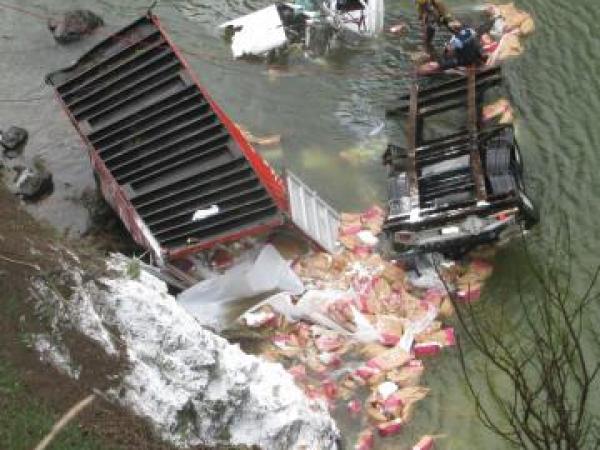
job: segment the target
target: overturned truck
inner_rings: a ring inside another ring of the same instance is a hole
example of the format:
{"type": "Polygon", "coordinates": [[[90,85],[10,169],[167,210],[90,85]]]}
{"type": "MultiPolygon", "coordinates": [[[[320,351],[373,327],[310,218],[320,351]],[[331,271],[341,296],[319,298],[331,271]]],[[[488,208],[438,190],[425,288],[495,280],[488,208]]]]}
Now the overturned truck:
{"type": "Polygon", "coordinates": [[[481,68],[469,68],[466,73],[451,80],[423,87],[416,83],[411,86],[410,93],[401,97],[401,105],[389,113],[407,115],[407,146],[389,145],[382,162],[389,168],[389,191],[388,214],[383,229],[390,237],[396,250],[401,256],[436,251],[452,254],[460,254],[481,243],[494,242],[531,227],[539,220],[537,210],[526,193],[523,178],[523,161],[512,124],[484,126],[482,115],[482,104],[486,91],[503,83],[501,67],[481,68]],[[457,130],[433,138],[425,139],[425,126],[434,116],[458,111],[467,121],[452,121],[457,130]]]}
{"type": "Polygon", "coordinates": [[[342,35],[358,37],[372,37],[382,32],[384,19],[384,0],[296,0],[291,2],[280,2],[227,22],[220,26],[231,39],[232,54],[236,58],[247,56],[268,56],[273,55],[291,45],[299,45],[317,57],[326,53],[334,37],[342,35]]]}
{"type": "Polygon", "coordinates": [[[168,37],[157,17],[149,15],[142,17],[95,46],[70,67],[47,75],[47,82],[54,86],[58,98],[86,145],[104,197],[116,211],[136,242],[150,251],[159,266],[192,255],[219,244],[266,233],[283,225],[298,230],[324,250],[333,250],[337,240],[339,215],[291,172],[281,178],[254,149],[235,125],[202,86],[177,48],[168,37]]]}
{"type": "MultiPolygon", "coordinates": [[[[339,214],[293,173],[277,174],[250,144],[238,128],[202,86],[155,16],[149,15],[140,18],[95,46],[68,68],[47,75],[47,82],[55,87],[57,97],[85,143],[102,191],[136,242],[152,253],[153,260],[189,285],[194,284],[176,264],[216,246],[254,236],[264,236],[281,227],[292,228],[320,248],[332,252],[338,247],[339,214]]],[[[480,243],[497,240],[518,229],[531,227],[537,220],[537,213],[524,188],[522,158],[511,126],[482,126],[481,107],[485,91],[502,83],[501,68],[470,69],[466,75],[427,88],[415,84],[396,111],[408,115],[407,146],[390,145],[383,159],[389,170],[390,197],[384,231],[390,236],[397,252],[406,255],[431,251],[460,252],[480,243]],[[423,130],[432,116],[462,108],[467,110],[467,123],[457,123],[457,131],[427,139],[423,130]]]]}

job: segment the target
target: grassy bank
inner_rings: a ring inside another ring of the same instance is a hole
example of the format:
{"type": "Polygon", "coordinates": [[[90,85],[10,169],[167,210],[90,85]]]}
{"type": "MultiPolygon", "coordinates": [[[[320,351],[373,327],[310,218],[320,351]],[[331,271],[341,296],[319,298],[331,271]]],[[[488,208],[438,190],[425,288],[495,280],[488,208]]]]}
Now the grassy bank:
{"type": "MultiPolygon", "coordinates": [[[[0,361],[0,447],[12,450],[29,450],[35,447],[51,429],[53,425],[60,415],[32,395],[20,381],[19,372],[7,361],[0,361]]],[[[103,444],[99,438],[86,432],[76,425],[70,425],[63,430],[52,444],[51,450],[119,450],[119,447],[103,444]]]]}
{"type": "MultiPolygon", "coordinates": [[[[30,296],[31,280],[36,277],[59,281],[62,270],[59,262],[68,250],[77,254],[86,268],[86,276],[95,277],[103,255],[87,242],[70,242],[64,239],[52,228],[36,221],[19,205],[19,201],[10,194],[0,181],[0,312],[0,417],[0,450],[32,449],[44,436],[60,416],[76,403],[91,393],[94,388],[102,390],[107,386],[106,374],[112,372],[119,362],[110,359],[91,341],[75,333],[69,337],[74,359],[83,367],[79,381],[73,380],[40,361],[39,355],[30,345],[34,334],[41,333],[50,334],[51,330],[39,311],[35,311],[30,296]]],[[[60,434],[58,440],[48,450],[73,449],[83,450],[116,449],[172,450],[172,448],[156,437],[146,422],[132,415],[127,411],[103,400],[97,400],[78,417],[71,426],[60,434]]]]}

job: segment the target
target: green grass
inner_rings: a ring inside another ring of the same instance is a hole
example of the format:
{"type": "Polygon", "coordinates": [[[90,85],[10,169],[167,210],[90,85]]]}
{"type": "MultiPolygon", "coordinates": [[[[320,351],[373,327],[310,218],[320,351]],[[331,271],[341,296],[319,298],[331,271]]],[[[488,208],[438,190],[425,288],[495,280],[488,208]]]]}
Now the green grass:
{"type": "MultiPolygon", "coordinates": [[[[0,360],[0,449],[13,450],[29,450],[39,443],[50,430],[60,415],[29,396],[20,382],[16,371],[5,361],[0,360]]],[[[72,423],[60,433],[47,450],[116,450],[103,444],[96,437],[87,435],[72,423]]]]}
{"type": "Polygon", "coordinates": [[[130,279],[135,280],[139,280],[141,273],[141,260],[137,258],[135,256],[129,260],[127,264],[127,274],[130,279]]]}
{"type": "Polygon", "coordinates": [[[20,300],[15,296],[10,296],[6,302],[4,306],[5,310],[4,310],[7,317],[16,322],[19,318],[20,304],[20,300]]]}

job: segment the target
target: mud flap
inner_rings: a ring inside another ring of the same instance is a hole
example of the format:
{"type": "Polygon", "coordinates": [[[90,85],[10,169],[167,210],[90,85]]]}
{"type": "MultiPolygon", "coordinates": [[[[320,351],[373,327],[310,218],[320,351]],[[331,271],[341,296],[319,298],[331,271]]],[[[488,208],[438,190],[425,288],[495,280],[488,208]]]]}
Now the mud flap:
{"type": "Polygon", "coordinates": [[[518,197],[519,207],[522,213],[525,220],[525,225],[526,229],[530,229],[540,221],[539,211],[530,198],[523,191],[519,191],[518,197]]]}

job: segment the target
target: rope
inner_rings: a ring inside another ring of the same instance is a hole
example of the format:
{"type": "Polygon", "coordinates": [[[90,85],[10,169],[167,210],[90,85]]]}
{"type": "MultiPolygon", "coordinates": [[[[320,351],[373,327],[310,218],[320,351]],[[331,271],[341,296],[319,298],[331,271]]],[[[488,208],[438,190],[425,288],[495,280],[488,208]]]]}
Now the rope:
{"type": "Polygon", "coordinates": [[[41,271],[41,268],[37,265],[22,261],[13,259],[10,258],[2,255],[0,255],[0,260],[11,263],[28,267],[35,269],[33,270],[41,271]]]}

